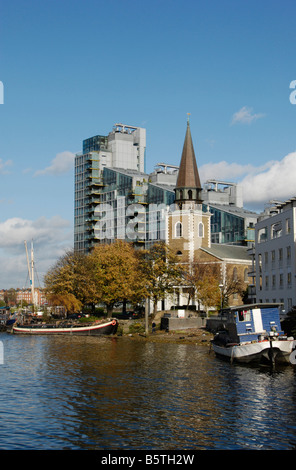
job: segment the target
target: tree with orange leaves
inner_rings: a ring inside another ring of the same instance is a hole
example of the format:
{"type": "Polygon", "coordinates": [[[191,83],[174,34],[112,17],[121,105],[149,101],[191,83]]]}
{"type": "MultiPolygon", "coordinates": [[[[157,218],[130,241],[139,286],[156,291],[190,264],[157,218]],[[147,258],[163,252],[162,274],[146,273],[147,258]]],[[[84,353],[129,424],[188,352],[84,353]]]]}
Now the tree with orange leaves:
{"type": "Polygon", "coordinates": [[[139,259],[132,244],[121,240],[118,240],[110,244],[100,244],[96,246],[89,256],[91,265],[93,286],[95,291],[94,300],[105,304],[107,309],[107,316],[111,316],[115,303],[130,301],[133,303],[139,302],[145,298],[147,294],[145,285],[145,281],[139,270],[139,259]]]}

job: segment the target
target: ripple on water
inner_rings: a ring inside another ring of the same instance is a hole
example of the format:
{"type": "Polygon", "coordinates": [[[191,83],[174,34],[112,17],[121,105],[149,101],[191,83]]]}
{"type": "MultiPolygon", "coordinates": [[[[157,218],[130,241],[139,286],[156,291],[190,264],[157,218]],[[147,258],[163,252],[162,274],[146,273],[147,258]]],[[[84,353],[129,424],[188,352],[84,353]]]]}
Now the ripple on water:
{"type": "Polygon", "coordinates": [[[272,373],[267,369],[233,366],[217,359],[205,348],[192,345],[163,344],[128,341],[124,339],[77,337],[20,337],[5,335],[3,339],[5,351],[5,364],[0,367],[0,414],[1,420],[0,449],[141,449],[145,450],[204,449],[293,449],[296,443],[295,371],[291,368],[272,373]]]}

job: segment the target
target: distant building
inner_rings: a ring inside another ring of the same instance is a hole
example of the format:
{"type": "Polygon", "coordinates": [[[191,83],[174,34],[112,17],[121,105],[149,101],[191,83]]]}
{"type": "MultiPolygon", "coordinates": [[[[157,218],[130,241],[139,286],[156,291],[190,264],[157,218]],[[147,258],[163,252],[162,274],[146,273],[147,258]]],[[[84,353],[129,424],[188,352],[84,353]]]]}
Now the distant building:
{"type": "Polygon", "coordinates": [[[281,203],[274,204],[273,208],[263,214],[256,226],[255,249],[256,283],[256,296],[257,302],[282,302],[284,305],[284,309],[287,313],[296,303],[296,253],[295,249],[296,231],[296,218],[295,214],[296,206],[296,197],[281,203]]]}
{"type": "MultiPolygon", "coordinates": [[[[31,288],[24,288],[22,289],[19,288],[15,289],[10,289],[14,293],[9,302],[10,306],[13,306],[17,304],[22,304],[20,303],[25,302],[28,304],[32,304],[32,293],[31,288]]],[[[35,298],[35,303],[40,306],[47,304],[47,300],[43,288],[34,288],[35,298]]],[[[2,289],[0,292],[0,301],[6,301],[6,293],[11,291],[2,289]]]]}
{"type": "MultiPolygon", "coordinates": [[[[28,304],[32,304],[32,293],[30,288],[26,289],[17,289],[16,292],[16,303],[18,304],[22,304],[20,303],[25,302],[28,304]]],[[[43,289],[37,288],[35,288],[34,291],[35,303],[39,306],[43,306],[48,303],[43,289]]]]}

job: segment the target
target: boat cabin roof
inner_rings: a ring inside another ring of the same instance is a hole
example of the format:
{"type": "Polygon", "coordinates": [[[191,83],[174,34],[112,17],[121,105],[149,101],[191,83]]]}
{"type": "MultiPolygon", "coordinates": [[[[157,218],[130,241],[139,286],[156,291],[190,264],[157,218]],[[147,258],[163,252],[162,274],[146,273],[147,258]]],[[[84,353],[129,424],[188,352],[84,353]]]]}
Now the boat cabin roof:
{"type": "Polygon", "coordinates": [[[240,310],[250,310],[258,308],[262,309],[267,308],[281,308],[283,307],[283,303],[255,303],[253,304],[246,304],[237,306],[233,306],[229,307],[223,309],[222,312],[226,314],[228,312],[240,310]]]}

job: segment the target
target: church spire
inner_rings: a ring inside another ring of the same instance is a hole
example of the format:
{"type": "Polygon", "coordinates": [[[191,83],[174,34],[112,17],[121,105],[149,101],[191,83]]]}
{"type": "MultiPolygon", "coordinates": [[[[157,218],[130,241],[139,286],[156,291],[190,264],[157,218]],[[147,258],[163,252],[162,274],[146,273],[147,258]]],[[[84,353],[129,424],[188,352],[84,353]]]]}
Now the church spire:
{"type": "Polygon", "coordinates": [[[187,122],[187,126],[181,159],[177,181],[175,191],[176,199],[175,197],[175,202],[181,206],[189,202],[198,204],[202,204],[201,191],[202,190],[200,180],[196,162],[195,154],[191,135],[189,119],[189,115],[188,114],[187,122]]]}

